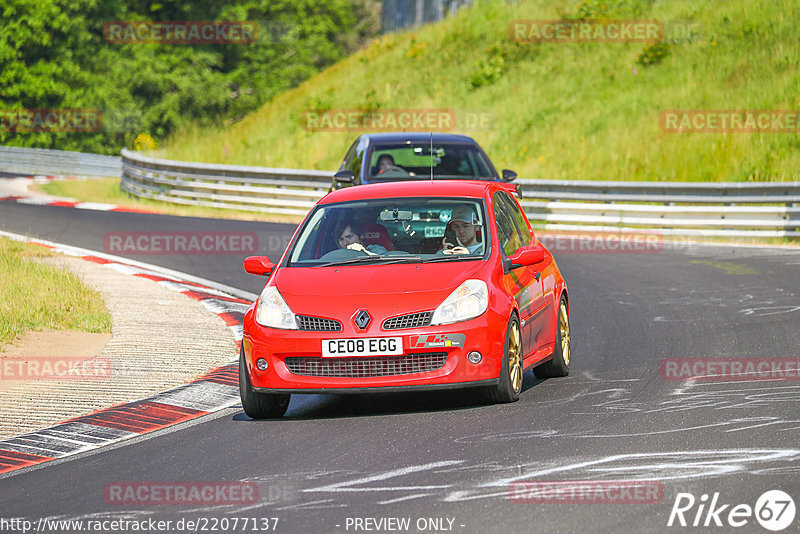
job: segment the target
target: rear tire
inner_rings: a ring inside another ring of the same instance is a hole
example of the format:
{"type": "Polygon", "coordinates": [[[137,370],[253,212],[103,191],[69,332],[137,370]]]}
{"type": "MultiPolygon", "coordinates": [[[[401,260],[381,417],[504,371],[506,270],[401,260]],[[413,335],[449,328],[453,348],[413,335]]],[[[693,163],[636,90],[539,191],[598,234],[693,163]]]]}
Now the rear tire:
{"type": "Polygon", "coordinates": [[[488,390],[489,400],[494,403],[508,403],[517,401],[522,388],[522,351],[520,327],[516,315],[512,315],[507,330],[500,372],[500,381],[497,386],[488,390]]]}
{"type": "Polygon", "coordinates": [[[247,370],[243,347],[240,349],[239,372],[239,386],[241,402],[245,413],[253,419],[277,418],[283,416],[287,410],[290,399],[290,394],[269,394],[256,392],[252,387],[247,370]]]}
{"type": "Polygon", "coordinates": [[[568,310],[566,300],[566,296],[562,295],[559,307],[556,329],[556,339],[553,357],[550,361],[534,368],[534,373],[536,377],[541,379],[568,376],[571,359],[571,342],[568,310]]]}

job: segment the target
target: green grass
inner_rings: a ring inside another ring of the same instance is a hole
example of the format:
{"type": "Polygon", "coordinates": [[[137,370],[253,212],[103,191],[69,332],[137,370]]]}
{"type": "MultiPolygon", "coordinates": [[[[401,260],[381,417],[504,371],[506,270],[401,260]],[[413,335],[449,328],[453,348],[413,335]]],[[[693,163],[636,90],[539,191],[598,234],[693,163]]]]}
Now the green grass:
{"type": "Polygon", "coordinates": [[[533,0],[514,2],[484,0],[440,23],[405,33],[388,35],[273,100],[231,127],[208,130],[195,127],[176,133],[155,156],[181,160],[329,170],[335,169],[358,132],[312,132],[303,127],[304,110],[356,109],[437,108],[480,111],[492,117],[488,129],[458,131],[472,135],[485,148],[497,167],[515,169],[522,178],[711,181],[783,181],[800,179],[800,135],[781,133],[666,133],[660,128],[661,111],[675,109],[800,109],[800,41],[796,37],[800,16],[795,0],[742,0],[737,2],[621,0],[533,0]],[[580,12],[590,18],[662,20],[666,25],[688,23],[693,33],[689,39],[670,39],[659,62],[645,66],[640,60],[649,45],[644,43],[515,43],[508,35],[509,22],[520,19],[555,19],[574,16],[580,12]]]}
{"type": "Polygon", "coordinates": [[[233,219],[276,222],[299,222],[302,217],[208,207],[174,204],[162,201],[132,196],[121,190],[119,178],[101,178],[83,181],[71,180],[56,180],[35,186],[41,191],[50,195],[72,198],[81,201],[113,204],[135,209],[180,216],[233,219]]]}
{"type": "Polygon", "coordinates": [[[11,341],[28,330],[41,330],[45,328],[91,332],[111,332],[111,317],[100,294],[84,285],[76,276],[61,269],[41,264],[30,259],[54,255],[47,248],[0,238],[0,346],[11,341]]]}

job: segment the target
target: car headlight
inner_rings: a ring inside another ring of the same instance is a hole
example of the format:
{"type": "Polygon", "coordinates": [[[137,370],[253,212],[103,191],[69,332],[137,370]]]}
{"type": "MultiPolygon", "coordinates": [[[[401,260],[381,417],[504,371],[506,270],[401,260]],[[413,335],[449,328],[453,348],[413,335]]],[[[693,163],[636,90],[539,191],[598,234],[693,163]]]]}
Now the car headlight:
{"type": "Polygon", "coordinates": [[[445,324],[463,321],[474,318],[485,312],[488,306],[488,291],[486,283],[481,280],[472,279],[464,282],[443,301],[435,310],[431,321],[431,325],[445,324]]]}
{"type": "Polygon", "coordinates": [[[279,292],[274,286],[266,286],[261,294],[256,310],[256,321],[263,326],[282,329],[297,329],[296,316],[288,306],[279,292]]]}

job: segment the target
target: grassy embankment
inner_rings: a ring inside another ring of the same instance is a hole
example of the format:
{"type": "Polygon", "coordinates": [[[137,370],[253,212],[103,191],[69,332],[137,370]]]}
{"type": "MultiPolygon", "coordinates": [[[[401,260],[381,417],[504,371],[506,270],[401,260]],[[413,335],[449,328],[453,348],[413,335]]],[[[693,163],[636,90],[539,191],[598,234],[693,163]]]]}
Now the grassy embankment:
{"type": "MultiPolygon", "coordinates": [[[[335,169],[358,132],[314,132],[305,127],[304,113],[346,109],[454,109],[462,117],[465,109],[491,117],[487,128],[457,130],[475,136],[499,168],[514,168],[522,178],[575,179],[714,181],[773,181],[800,180],[800,135],[781,133],[667,133],[659,124],[662,111],[676,109],[800,109],[800,42],[796,38],[800,12],[792,0],[743,0],[739,2],[609,0],[566,1],[528,0],[512,4],[497,0],[483,1],[442,22],[413,31],[386,36],[285,93],[230,127],[214,129],[189,128],[174,135],[154,156],[180,160],[326,170],[335,169]],[[655,48],[645,43],[518,43],[509,38],[509,25],[513,20],[577,18],[658,20],[664,24],[667,39],[655,48]]],[[[187,215],[224,216],[277,220],[281,218],[129,199],[113,181],[52,183],[44,187],[50,193],[187,215]]]]}
{"type": "Polygon", "coordinates": [[[76,276],[63,270],[32,261],[33,258],[55,255],[43,247],[0,238],[0,348],[28,330],[41,330],[45,328],[91,332],[111,332],[111,317],[100,294],[84,285],[76,276]]]}
{"type": "Polygon", "coordinates": [[[705,0],[676,0],[668,2],[590,0],[586,2],[533,0],[510,3],[499,0],[482,2],[442,22],[415,31],[386,36],[270,102],[229,128],[212,130],[194,128],[174,134],[160,154],[170,159],[296,168],[335,169],[357,132],[309,132],[302,121],[304,110],[438,108],[481,111],[492,116],[489,128],[470,132],[487,151],[498,167],[515,169],[523,178],[712,181],[780,181],[800,179],[800,135],[781,133],[666,133],[660,126],[661,112],[674,109],[732,109],[767,110],[800,108],[800,41],[796,37],[800,13],[794,0],[744,0],[737,2],[709,2],[705,0]],[[519,19],[555,19],[582,15],[586,18],[645,19],[662,21],[667,31],[666,46],[651,48],[645,43],[515,43],[508,34],[509,22],[519,19]],[[655,61],[645,65],[645,55],[655,61]]]}

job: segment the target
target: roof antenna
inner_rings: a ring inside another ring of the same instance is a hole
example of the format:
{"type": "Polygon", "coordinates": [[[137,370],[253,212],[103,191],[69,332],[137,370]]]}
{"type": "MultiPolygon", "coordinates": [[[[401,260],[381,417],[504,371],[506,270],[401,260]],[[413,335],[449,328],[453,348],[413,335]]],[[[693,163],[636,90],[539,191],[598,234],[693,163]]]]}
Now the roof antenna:
{"type": "Polygon", "coordinates": [[[431,130],[430,135],[430,155],[431,177],[431,181],[433,181],[434,177],[434,166],[433,145],[433,133],[431,130]]]}

